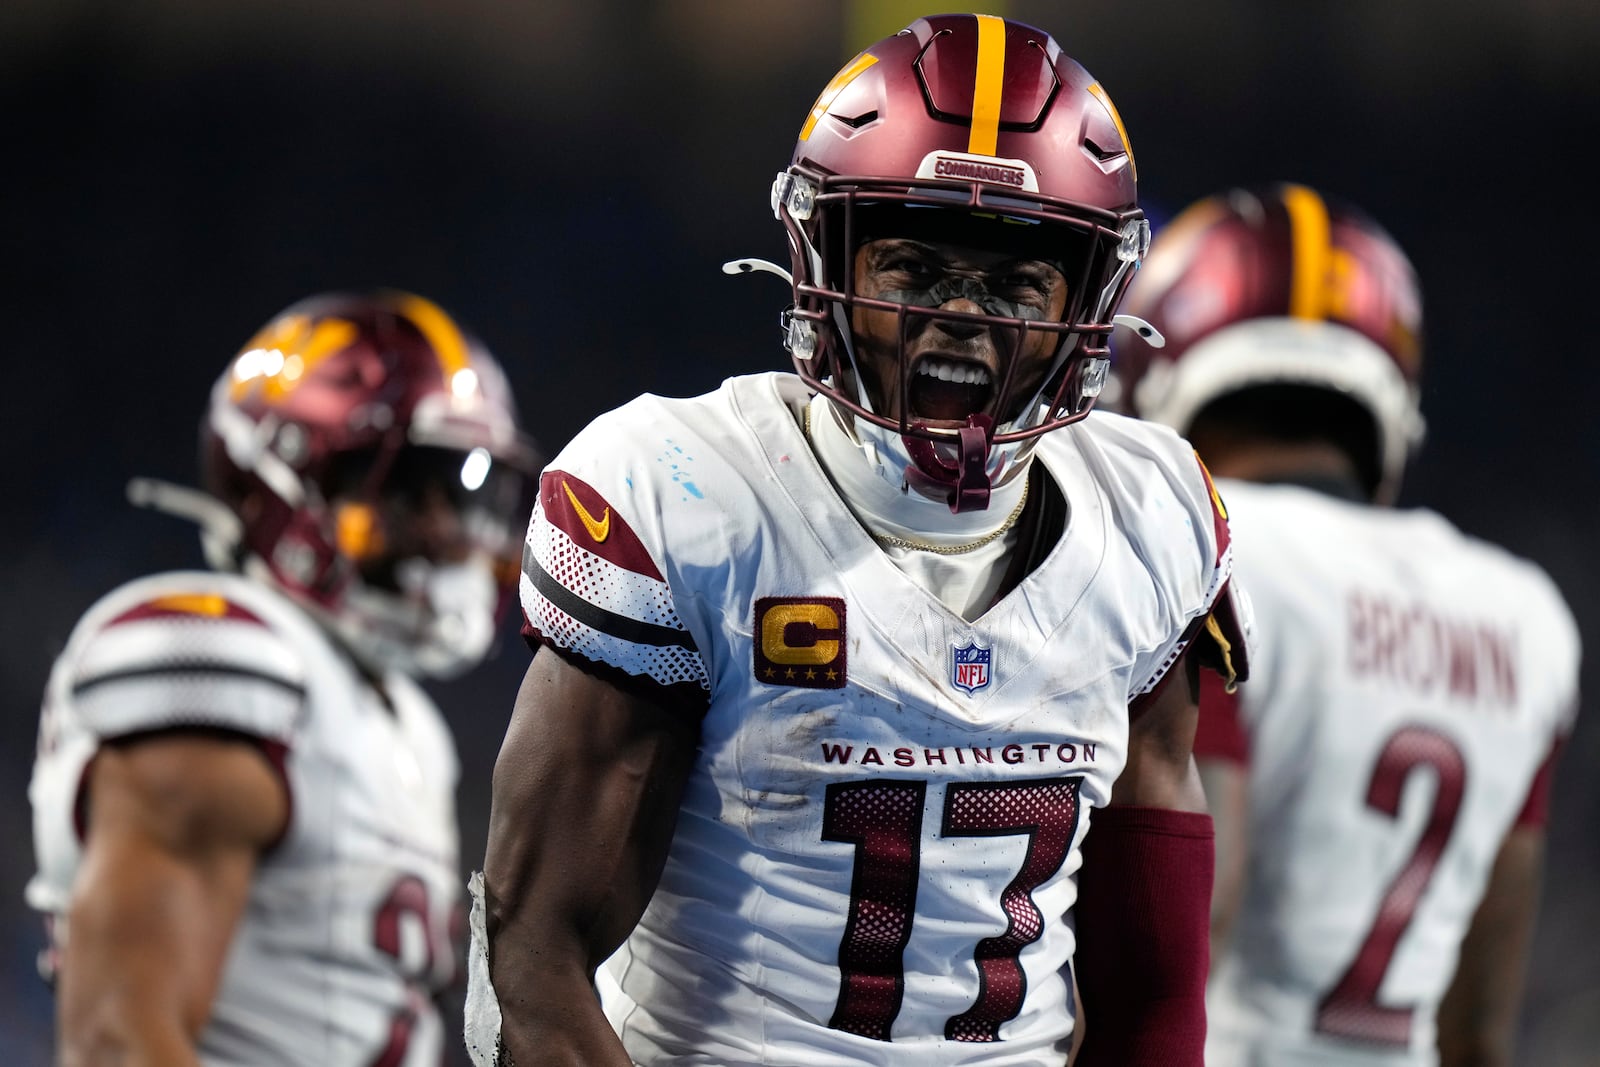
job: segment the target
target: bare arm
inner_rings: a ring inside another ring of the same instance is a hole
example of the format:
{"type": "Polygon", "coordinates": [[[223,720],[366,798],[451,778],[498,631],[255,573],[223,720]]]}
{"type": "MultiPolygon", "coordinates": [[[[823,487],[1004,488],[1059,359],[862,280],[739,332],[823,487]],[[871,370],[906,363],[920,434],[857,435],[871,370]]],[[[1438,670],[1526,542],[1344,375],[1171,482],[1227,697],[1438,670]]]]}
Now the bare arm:
{"type": "Polygon", "coordinates": [[[685,716],[630,694],[545,649],[536,655],[527,672],[495,767],[485,877],[491,977],[502,1012],[502,1040],[513,1064],[626,1066],[630,1061],[599,1008],[591,983],[594,970],[627,937],[649,901],[664,865],[685,783],[694,759],[699,727],[685,716]]]}
{"type": "Polygon", "coordinates": [[[1111,806],[1138,806],[1199,813],[1207,812],[1206,799],[1192,753],[1198,713],[1198,666],[1190,654],[1171,669],[1171,677],[1130,722],[1127,763],[1113,786],[1111,806]]]}
{"type": "Polygon", "coordinates": [[[1219,759],[1200,759],[1198,768],[1215,831],[1215,873],[1210,914],[1211,962],[1214,969],[1228,941],[1242,901],[1249,845],[1248,794],[1248,771],[1235,761],[1219,759]]]}
{"type": "Polygon", "coordinates": [[[1513,827],[1500,848],[1484,895],[1462,945],[1456,973],[1438,1012],[1438,1034],[1441,1067],[1507,1067],[1512,1061],[1516,1024],[1521,1003],[1527,959],[1536,912],[1545,848],[1545,834],[1542,826],[1513,827]]]}
{"type": "Polygon", "coordinates": [[[86,851],[72,899],[59,989],[58,1042],[62,1067],[166,1067],[198,1063],[194,1045],[209,1015],[234,931],[246,903],[259,852],[279,835],[288,813],[285,787],[260,751],[248,742],[191,734],[169,734],[102,748],[90,774],[86,851]]]}

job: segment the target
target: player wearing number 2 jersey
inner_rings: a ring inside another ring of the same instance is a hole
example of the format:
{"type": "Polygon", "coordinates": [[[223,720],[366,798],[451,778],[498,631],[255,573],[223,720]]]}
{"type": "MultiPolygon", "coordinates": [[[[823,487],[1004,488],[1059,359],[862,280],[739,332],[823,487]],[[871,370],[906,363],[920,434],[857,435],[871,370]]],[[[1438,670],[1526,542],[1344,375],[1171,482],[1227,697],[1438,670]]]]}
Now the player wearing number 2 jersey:
{"type": "Polygon", "coordinates": [[[1557,590],[1539,568],[1462,533],[1433,512],[1374,507],[1391,499],[1409,447],[1417,439],[1420,302],[1407,258],[1370,219],[1301,185],[1211,196],[1180,216],[1158,237],[1128,303],[1167,334],[1160,353],[1131,338],[1116,351],[1134,409],[1188,433],[1218,476],[1236,532],[1239,575],[1250,590],[1260,635],[1250,680],[1237,695],[1206,694],[1196,750],[1218,822],[1218,883],[1208,1063],[1217,1067],[1312,1064],[1508,1064],[1539,872],[1550,761],[1575,712],[1579,647],[1573,621],[1557,590]]]}
{"type": "Polygon", "coordinates": [[[432,997],[458,974],[459,897],[454,748],[444,721],[412,676],[462,671],[488,651],[501,601],[496,574],[514,556],[524,492],[533,463],[496,364],[436,306],[412,294],[326,294],[292,306],[246,345],[214,388],[202,435],[208,495],[140,482],[139,498],[201,520],[212,570],[151,575],[118,588],[87,611],[55,665],[46,695],[31,791],[39,866],[27,899],[51,920],[61,1062],[359,1067],[437,1067],[445,1036],[432,997]]]}
{"type": "Polygon", "coordinates": [[[1080,1063],[1199,1065],[1211,835],[1189,752],[1199,665],[1242,674],[1245,654],[1220,503],[1188,444],[1164,428],[1088,411],[1103,379],[1112,311],[1145,242],[1126,137],[1105,93],[1043,33],[993,16],[933,16],[866,50],[825,88],[772,195],[795,252],[789,340],[798,373],[741,376],[696,399],[642,398],[593,422],[545,470],[525,549],[520,593],[535,654],[496,768],[488,855],[474,908],[467,1039],[479,1064],[1035,1065],[1068,1060],[1079,1017],[1075,979],[1088,1022],[1080,1063]]]}

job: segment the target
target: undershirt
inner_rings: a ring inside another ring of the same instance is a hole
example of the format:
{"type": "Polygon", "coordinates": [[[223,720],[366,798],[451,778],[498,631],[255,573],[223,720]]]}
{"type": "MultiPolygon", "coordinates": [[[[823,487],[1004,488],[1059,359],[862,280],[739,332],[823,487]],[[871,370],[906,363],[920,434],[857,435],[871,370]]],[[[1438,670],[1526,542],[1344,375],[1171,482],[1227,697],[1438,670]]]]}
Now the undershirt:
{"type": "Polygon", "coordinates": [[[843,424],[835,406],[820,393],[809,400],[809,420],[803,408],[797,413],[803,426],[809,421],[809,436],[814,454],[852,513],[900,570],[968,622],[980,616],[992,603],[1004,577],[1009,556],[1020,540],[1022,528],[1013,520],[1028,483],[1026,462],[1005,484],[993,489],[987,510],[953,514],[945,501],[930,498],[889,480],[895,476],[891,467],[879,458],[874,448],[864,447],[843,424]],[[951,555],[884,542],[879,534],[932,547],[962,546],[976,541],[1008,524],[1004,533],[969,551],[951,555]]]}

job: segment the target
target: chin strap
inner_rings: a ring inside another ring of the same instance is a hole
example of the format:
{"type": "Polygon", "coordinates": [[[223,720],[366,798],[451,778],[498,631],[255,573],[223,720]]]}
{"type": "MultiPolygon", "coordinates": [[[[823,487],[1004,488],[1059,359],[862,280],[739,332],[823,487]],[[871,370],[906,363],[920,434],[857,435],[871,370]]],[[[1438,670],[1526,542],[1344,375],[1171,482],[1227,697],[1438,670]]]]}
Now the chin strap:
{"type": "Polygon", "coordinates": [[[948,499],[953,513],[986,509],[989,503],[991,488],[986,468],[992,422],[986,415],[969,416],[968,425],[959,431],[960,454],[958,458],[959,478],[948,499]]]}
{"type": "Polygon", "coordinates": [[[952,463],[940,454],[939,448],[932,440],[908,435],[901,437],[916,467],[907,475],[921,475],[925,486],[943,490],[952,513],[987,510],[991,494],[991,484],[987,468],[994,422],[987,414],[968,415],[967,425],[958,431],[958,453],[952,463]]]}

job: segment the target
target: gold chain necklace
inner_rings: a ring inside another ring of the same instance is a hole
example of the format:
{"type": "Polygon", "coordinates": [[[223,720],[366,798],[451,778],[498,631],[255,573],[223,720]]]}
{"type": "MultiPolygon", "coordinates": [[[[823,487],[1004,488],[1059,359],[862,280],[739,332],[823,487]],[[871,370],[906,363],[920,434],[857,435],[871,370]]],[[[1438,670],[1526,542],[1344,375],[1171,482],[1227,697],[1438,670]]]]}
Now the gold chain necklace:
{"type": "MultiPolygon", "coordinates": [[[[881,546],[901,548],[928,552],[943,556],[962,555],[976,550],[994,541],[1006,533],[1020,519],[1028,499],[1029,483],[1025,479],[1019,500],[1011,512],[1000,526],[974,541],[962,544],[945,546],[912,540],[867,529],[868,534],[881,546]]],[[[812,442],[811,423],[811,407],[809,403],[804,408],[804,421],[803,430],[808,442],[812,442]]]]}
{"type": "Polygon", "coordinates": [[[929,552],[944,556],[962,555],[971,552],[992,542],[1007,532],[1020,518],[1028,499],[1028,484],[1025,480],[1022,493],[1017,504],[999,527],[974,541],[958,545],[944,546],[902,538],[893,535],[869,531],[870,536],[881,545],[929,552]]]}

